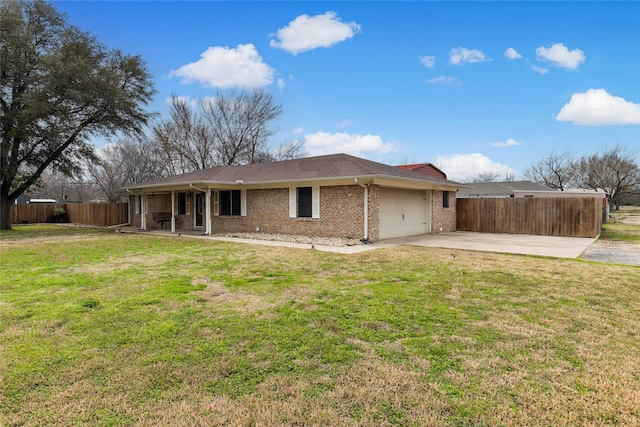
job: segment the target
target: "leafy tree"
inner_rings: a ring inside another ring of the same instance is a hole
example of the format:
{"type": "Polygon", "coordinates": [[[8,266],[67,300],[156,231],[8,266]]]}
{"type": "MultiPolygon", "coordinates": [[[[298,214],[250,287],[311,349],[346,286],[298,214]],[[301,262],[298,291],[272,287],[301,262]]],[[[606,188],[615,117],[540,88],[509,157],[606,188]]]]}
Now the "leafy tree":
{"type": "Polygon", "coordinates": [[[154,93],[151,78],[140,56],[130,56],[103,46],[91,35],[68,23],[65,16],[56,11],[54,7],[43,1],[8,0],[0,3],[0,72],[1,86],[0,111],[0,229],[10,229],[10,207],[16,198],[37,182],[43,172],[48,168],[70,176],[81,171],[81,160],[94,158],[94,150],[88,139],[92,136],[139,132],[151,115],[141,108],[147,105],[154,93]]]}
{"type": "Polygon", "coordinates": [[[223,165],[234,165],[267,162],[295,158],[303,155],[302,145],[298,141],[273,148],[269,145],[269,138],[275,133],[270,124],[282,114],[282,107],[276,103],[274,97],[263,89],[225,94],[219,90],[214,98],[202,98],[195,103],[191,103],[173,95],[169,117],[153,126],[153,138],[164,154],[169,174],[176,174],[223,165]]]}
{"type": "Polygon", "coordinates": [[[612,148],[607,148],[593,155],[581,158],[575,165],[576,179],[577,185],[583,188],[604,189],[615,207],[619,208],[622,196],[626,194],[637,194],[640,189],[640,167],[636,159],[637,152],[619,144],[612,148]]]}
{"type": "Polygon", "coordinates": [[[523,173],[523,176],[529,180],[545,186],[563,191],[573,184],[575,172],[575,153],[568,152],[560,153],[553,152],[534,164],[523,173]]]}

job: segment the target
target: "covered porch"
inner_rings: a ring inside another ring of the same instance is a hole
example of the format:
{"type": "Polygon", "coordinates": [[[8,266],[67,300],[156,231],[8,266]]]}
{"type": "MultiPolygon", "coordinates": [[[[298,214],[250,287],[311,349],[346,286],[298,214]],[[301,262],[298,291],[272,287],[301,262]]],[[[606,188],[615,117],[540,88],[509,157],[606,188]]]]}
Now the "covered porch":
{"type": "Polygon", "coordinates": [[[213,231],[212,224],[212,217],[219,213],[220,201],[216,198],[224,188],[200,187],[190,185],[183,187],[178,187],[174,189],[135,192],[129,191],[130,203],[129,220],[130,224],[143,231],[158,230],[170,233],[184,233],[189,232],[195,234],[211,235],[213,231]]]}

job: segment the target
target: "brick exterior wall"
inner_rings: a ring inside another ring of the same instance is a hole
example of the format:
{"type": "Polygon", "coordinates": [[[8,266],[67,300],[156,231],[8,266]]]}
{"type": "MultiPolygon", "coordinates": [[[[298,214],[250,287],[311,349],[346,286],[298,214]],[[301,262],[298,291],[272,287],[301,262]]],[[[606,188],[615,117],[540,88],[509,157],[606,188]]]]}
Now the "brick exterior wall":
{"type": "Polygon", "coordinates": [[[363,203],[364,191],[360,186],[320,186],[320,218],[289,218],[289,188],[271,189],[247,190],[246,196],[247,202],[247,215],[243,217],[237,216],[230,217],[220,216],[212,216],[212,233],[255,232],[258,227],[260,232],[278,234],[356,238],[361,238],[363,233],[363,222],[364,210],[363,203]]]}
{"type": "Polygon", "coordinates": [[[443,191],[432,191],[432,206],[431,225],[432,233],[447,232],[456,231],[456,193],[453,191],[449,191],[449,208],[443,208],[443,191]]]}
{"type": "MultiPolygon", "coordinates": [[[[289,188],[246,190],[247,216],[212,216],[212,233],[256,232],[256,228],[265,233],[350,238],[362,238],[364,231],[364,189],[356,185],[344,185],[340,186],[320,186],[320,218],[289,218],[289,188]]],[[[456,227],[456,203],[455,192],[449,192],[449,208],[442,208],[442,191],[432,191],[432,204],[431,223],[433,233],[455,231],[456,227]]],[[[380,186],[372,185],[369,189],[369,233],[368,237],[371,242],[379,240],[379,222],[380,186]]],[[[147,229],[159,229],[163,227],[153,221],[153,212],[171,212],[171,194],[158,194],[147,197],[147,229]]],[[[176,229],[194,229],[194,207],[195,193],[188,196],[189,214],[177,216],[176,229]]],[[[131,226],[141,227],[141,215],[135,213],[136,196],[130,196],[131,226]]],[[[170,229],[170,223],[166,223],[164,229],[170,229]]],[[[207,222],[203,219],[203,225],[207,222]]]]}

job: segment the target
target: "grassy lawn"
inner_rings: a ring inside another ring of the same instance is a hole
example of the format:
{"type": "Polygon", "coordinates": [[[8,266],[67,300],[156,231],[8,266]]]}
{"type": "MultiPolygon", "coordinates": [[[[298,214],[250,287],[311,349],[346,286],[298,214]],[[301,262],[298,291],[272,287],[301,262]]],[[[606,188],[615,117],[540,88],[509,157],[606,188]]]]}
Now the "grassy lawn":
{"type": "Polygon", "coordinates": [[[523,426],[638,425],[640,416],[640,268],[583,261],[412,247],[401,247],[349,255],[184,238],[114,233],[110,231],[48,226],[21,226],[0,235],[0,426],[69,425],[126,426],[259,425],[380,426],[384,425],[523,426]]]}
{"type": "Polygon", "coordinates": [[[600,239],[607,240],[634,243],[640,243],[640,207],[624,207],[622,210],[610,212],[612,217],[603,227],[600,239]]]}

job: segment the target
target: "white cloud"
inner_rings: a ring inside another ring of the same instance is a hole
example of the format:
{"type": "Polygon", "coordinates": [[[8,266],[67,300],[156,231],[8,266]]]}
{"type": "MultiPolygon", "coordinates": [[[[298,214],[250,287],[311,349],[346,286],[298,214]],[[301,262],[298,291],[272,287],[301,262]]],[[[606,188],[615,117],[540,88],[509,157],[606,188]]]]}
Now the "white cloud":
{"type": "Polygon", "coordinates": [[[420,60],[423,65],[427,68],[433,68],[435,65],[435,56],[423,56],[418,58],[420,59],[420,60]]]}
{"type": "Polygon", "coordinates": [[[540,74],[548,74],[549,72],[549,70],[545,68],[536,66],[535,65],[531,65],[531,69],[539,73],[540,74]]]}
{"type": "MultiPolygon", "coordinates": [[[[196,99],[192,99],[188,96],[175,96],[175,99],[181,104],[185,104],[191,107],[193,107],[197,106],[197,101],[196,99]]],[[[165,104],[171,106],[173,102],[173,97],[169,96],[171,97],[166,97],[164,101],[165,104]]]]}
{"type": "Polygon", "coordinates": [[[495,147],[507,147],[520,145],[520,142],[512,138],[510,138],[503,142],[498,141],[490,143],[490,146],[495,147]]]}
{"type": "Polygon", "coordinates": [[[579,49],[576,49],[571,51],[561,43],[557,43],[548,48],[542,47],[536,48],[536,54],[539,60],[551,62],[553,65],[572,70],[576,69],[579,65],[585,61],[585,55],[583,51],[579,49]]]}
{"type": "Polygon", "coordinates": [[[177,76],[182,78],[183,83],[199,82],[212,87],[226,88],[231,87],[241,87],[252,88],[266,86],[273,82],[275,70],[264,62],[253,44],[239,44],[235,49],[227,47],[210,47],[201,54],[201,59],[196,62],[190,63],[170,72],[169,77],[177,76]]]}
{"type": "Polygon", "coordinates": [[[459,79],[455,77],[441,76],[438,77],[426,80],[425,82],[431,84],[453,85],[458,85],[458,87],[461,83],[459,79]]]}
{"type": "Polygon", "coordinates": [[[304,129],[303,127],[299,127],[297,128],[292,131],[294,134],[298,134],[299,135],[304,133],[304,129]]]}
{"type": "Polygon", "coordinates": [[[361,157],[365,157],[364,152],[372,152],[378,154],[388,153],[394,150],[394,144],[391,142],[384,142],[380,136],[368,134],[367,135],[340,133],[334,133],[318,132],[314,134],[305,135],[304,142],[304,146],[306,150],[311,156],[341,153],[345,153],[361,157]]]}
{"type": "Polygon", "coordinates": [[[522,58],[522,55],[515,50],[515,49],[510,47],[510,48],[507,49],[504,54],[505,56],[506,57],[511,60],[520,59],[522,58]]]}
{"type": "Polygon", "coordinates": [[[615,125],[640,124],[640,104],[628,101],[621,97],[611,95],[605,89],[590,89],[583,93],[574,93],[568,103],[564,105],[555,118],[559,121],[570,122],[580,125],[590,125],[594,126],[603,125],[615,125]]]}
{"type": "Polygon", "coordinates": [[[352,123],[353,122],[349,119],[344,119],[338,123],[337,124],[338,127],[343,128],[350,126],[352,123]]]}
{"type": "Polygon", "coordinates": [[[504,177],[510,174],[515,174],[515,170],[507,166],[493,161],[486,156],[480,153],[473,153],[471,154],[457,154],[446,156],[438,157],[434,163],[447,174],[447,178],[455,181],[466,181],[484,173],[488,173],[499,174],[500,177],[504,177]]]}
{"type": "Polygon", "coordinates": [[[278,78],[277,80],[278,86],[280,90],[284,89],[285,85],[285,80],[282,78],[278,78]]]}
{"type": "Polygon", "coordinates": [[[295,55],[321,47],[329,47],[348,39],[360,32],[360,25],[354,22],[344,23],[337,17],[335,12],[329,11],[322,15],[311,16],[304,14],[297,17],[286,26],[279,29],[276,33],[271,35],[280,40],[270,40],[270,46],[274,48],[279,48],[295,55]]]}
{"type": "Polygon", "coordinates": [[[458,65],[466,63],[474,63],[490,61],[490,58],[486,58],[485,54],[481,51],[476,49],[471,50],[462,47],[458,47],[451,50],[449,54],[450,62],[451,64],[458,65]]]}

